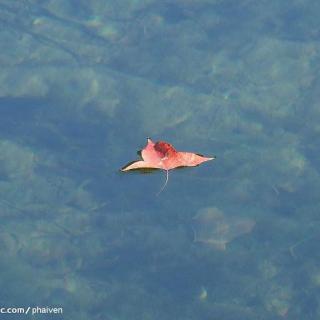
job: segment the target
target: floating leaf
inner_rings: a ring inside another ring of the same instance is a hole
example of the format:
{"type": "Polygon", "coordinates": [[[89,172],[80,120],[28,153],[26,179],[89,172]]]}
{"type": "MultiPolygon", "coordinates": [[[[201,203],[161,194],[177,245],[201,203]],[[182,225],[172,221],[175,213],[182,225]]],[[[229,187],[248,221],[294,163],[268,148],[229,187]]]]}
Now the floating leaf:
{"type": "Polygon", "coordinates": [[[190,167],[197,166],[206,161],[215,159],[215,157],[205,157],[199,154],[194,153],[190,152],[180,152],[175,149],[172,145],[168,143],[163,141],[159,141],[155,143],[150,139],[148,138],[146,147],[140,151],[141,156],[142,160],[139,160],[131,162],[122,168],[121,171],[152,169],[160,169],[165,170],[167,174],[165,183],[160,192],[162,191],[167,183],[168,179],[168,171],[180,167],[190,167]]]}

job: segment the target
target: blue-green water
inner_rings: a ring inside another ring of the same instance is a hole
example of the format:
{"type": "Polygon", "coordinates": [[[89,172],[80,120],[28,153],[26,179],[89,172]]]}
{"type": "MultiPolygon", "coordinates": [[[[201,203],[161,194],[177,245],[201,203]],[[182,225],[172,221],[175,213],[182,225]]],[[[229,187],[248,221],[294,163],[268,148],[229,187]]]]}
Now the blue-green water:
{"type": "Polygon", "coordinates": [[[320,225],[319,175],[320,91],[320,5],[318,1],[279,1],[191,0],[179,1],[129,0],[117,1],[29,0],[22,1],[0,0],[0,272],[0,319],[180,320],[320,319],[320,257],[319,253],[320,225]],[[195,152],[218,158],[195,168],[170,171],[168,186],[157,196],[166,174],[160,171],[152,174],[122,173],[118,170],[128,162],[137,159],[136,151],[145,145],[147,137],[171,142],[178,150],[195,152]]]}

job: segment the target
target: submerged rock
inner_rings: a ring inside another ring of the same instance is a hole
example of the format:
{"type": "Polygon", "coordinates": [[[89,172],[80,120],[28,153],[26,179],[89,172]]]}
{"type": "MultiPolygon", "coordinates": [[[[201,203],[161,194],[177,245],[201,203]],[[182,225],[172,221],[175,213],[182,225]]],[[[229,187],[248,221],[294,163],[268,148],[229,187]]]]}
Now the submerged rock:
{"type": "Polygon", "coordinates": [[[205,243],[212,246],[218,250],[225,250],[228,243],[232,241],[236,238],[244,234],[251,232],[255,224],[255,223],[252,219],[232,216],[226,216],[222,211],[215,207],[206,207],[208,208],[201,209],[197,215],[193,218],[194,240],[196,242],[200,242],[205,243]]]}

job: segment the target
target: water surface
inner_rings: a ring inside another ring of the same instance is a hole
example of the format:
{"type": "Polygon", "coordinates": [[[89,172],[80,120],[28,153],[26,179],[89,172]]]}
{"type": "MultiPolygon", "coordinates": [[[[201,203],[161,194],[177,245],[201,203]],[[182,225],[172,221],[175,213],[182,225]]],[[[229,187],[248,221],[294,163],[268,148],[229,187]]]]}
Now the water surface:
{"type": "MultiPolygon", "coordinates": [[[[38,315],[39,319],[140,319],[188,319],[192,320],[221,319],[318,319],[320,315],[319,222],[319,92],[320,6],[317,1],[237,1],[232,0],[140,1],[22,1],[0,0],[1,75],[0,80],[0,282],[1,286],[0,307],[62,308],[64,313],[38,315]],[[196,168],[172,171],[165,191],[156,196],[166,177],[163,172],[148,174],[122,174],[118,170],[128,162],[136,159],[136,152],[145,145],[147,137],[171,142],[178,150],[198,152],[218,159],[196,168]],[[241,233],[224,234],[225,250],[219,250],[205,241],[195,241],[194,219],[207,208],[218,210],[226,221],[250,221],[250,227],[241,233]]],[[[32,318],[26,315],[5,313],[8,319],[32,318]]]]}

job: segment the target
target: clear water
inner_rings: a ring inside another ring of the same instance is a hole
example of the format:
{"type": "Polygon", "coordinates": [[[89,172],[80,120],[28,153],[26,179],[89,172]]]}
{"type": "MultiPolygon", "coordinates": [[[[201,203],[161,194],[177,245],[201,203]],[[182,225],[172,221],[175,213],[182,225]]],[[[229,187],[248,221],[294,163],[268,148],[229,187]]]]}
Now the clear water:
{"type": "Polygon", "coordinates": [[[171,320],[242,319],[320,319],[319,194],[320,70],[320,6],[318,1],[277,1],[193,0],[179,1],[131,0],[116,1],[28,0],[22,1],[0,0],[0,218],[0,295],[1,319],[31,319],[33,310],[37,319],[171,320]],[[147,137],[171,142],[177,149],[218,156],[216,160],[194,168],[170,171],[168,185],[160,195],[156,195],[165,179],[164,171],[151,174],[120,173],[119,169],[128,162],[137,159],[136,151],[144,146],[147,137]],[[199,217],[204,212],[217,212],[224,217],[224,227],[216,230],[217,223],[211,220],[212,232],[199,217]],[[240,231],[232,223],[239,220],[255,222],[254,228],[240,231]],[[29,308],[28,315],[22,315],[9,308],[29,308]],[[225,246],[212,245],[223,237],[225,246]],[[200,238],[204,226],[206,238],[200,238]]]}

